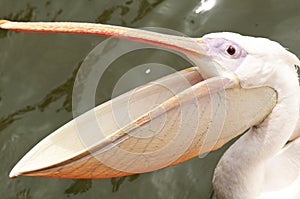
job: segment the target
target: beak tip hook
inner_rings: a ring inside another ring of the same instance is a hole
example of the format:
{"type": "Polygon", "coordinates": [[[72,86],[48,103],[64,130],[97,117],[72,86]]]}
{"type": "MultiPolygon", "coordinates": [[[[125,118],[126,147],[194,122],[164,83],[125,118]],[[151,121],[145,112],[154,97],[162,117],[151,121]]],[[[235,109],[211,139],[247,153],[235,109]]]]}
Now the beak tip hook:
{"type": "Polygon", "coordinates": [[[10,22],[11,21],[5,20],[0,20],[0,26],[6,23],[10,22]]]}

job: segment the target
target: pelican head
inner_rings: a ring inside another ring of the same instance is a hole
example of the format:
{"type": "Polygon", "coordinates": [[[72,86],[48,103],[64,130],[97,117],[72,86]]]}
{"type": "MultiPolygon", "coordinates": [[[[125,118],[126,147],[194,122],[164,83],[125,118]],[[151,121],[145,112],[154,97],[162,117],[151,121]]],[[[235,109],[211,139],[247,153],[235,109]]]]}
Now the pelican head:
{"type": "MultiPolygon", "coordinates": [[[[245,36],[236,33],[226,32],[221,32],[219,33],[214,33],[208,34],[203,37],[208,47],[208,52],[212,60],[216,61],[222,66],[235,73],[240,81],[241,86],[244,88],[249,88],[265,86],[274,87],[274,72],[275,73],[280,76],[287,75],[292,75],[293,77],[289,76],[290,80],[298,82],[295,78],[298,75],[295,72],[295,65],[299,65],[299,59],[285,48],[277,42],[264,38],[245,36]]],[[[278,82],[277,77],[275,80],[278,82]]]]}
{"type": "MultiPolygon", "coordinates": [[[[281,67],[273,63],[285,63],[282,70],[292,74],[291,81],[295,82],[295,74],[294,65],[298,60],[277,43],[266,39],[243,36],[235,33],[216,33],[208,34],[201,38],[187,38],[128,28],[100,24],[62,23],[30,23],[0,21],[0,28],[22,31],[47,32],[80,33],[114,36],[162,46],[176,50],[184,54],[194,62],[196,66],[170,75],[135,89],[101,105],[69,122],[44,139],[23,157],[10,173],[11,178],[20,175],[77,178],[108,178],[152,171],[177,164],[203,153],[218,149],[233,138],[241,134],[250,127],[260,124],[268,115],[276,104],[278,91],[281,87],[274,86],[274,74],[280,75],[281,67]],[[114,116],[126,114],[122,111],[134,113],[132,118],[124,125],[120,125],[114,116]],[[152,132],[152,126],[161,126],[154,136],[143,137],[138,136],[146,132],[152,132]],[[78,133],[78,125],[83,127],[84,135],[78,133]],[[91,142],[86,142],[85,137],[93,138],[91,142]],[[96,122],[97,129],[89,128],[96,122]],[[91,116],[95,116],[93,124],[91,116]],[[268,60],[275,61],[268,64],[268,60]]],[[[290,74],[283,74],[286,78],[290,74]]]]}

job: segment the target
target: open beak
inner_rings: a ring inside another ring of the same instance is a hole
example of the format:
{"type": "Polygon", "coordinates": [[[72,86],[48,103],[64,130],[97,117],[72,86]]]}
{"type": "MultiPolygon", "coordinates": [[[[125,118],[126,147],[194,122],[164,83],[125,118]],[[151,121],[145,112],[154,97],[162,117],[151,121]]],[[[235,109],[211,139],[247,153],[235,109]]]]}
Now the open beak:
{"type": "Polygon", "coordinates": [[[20,175],[74,178],[105,178],[122,176],[152,171],[180,163],[203,153],[218,149],[233,138],[239,135],[249,128],[259,123],[270,113],[276,102],[276,94],[272,89],[265,87],[253,89],[242,89],[236,76],[215,63],[210,57],[204,40],[200,38],[192,38],[176,36],[141,30],[109,25],[82,23],[57,22],[53,23],[31,22],[11,22],[2,20],[0,24],[1,28],[21,31],[42,32],[82,33],[120,37],[161,46],[179,51],[193,60],[199,60],[196,67],[189,68],[162,78],[139,87],[94,108],[64,125],[44,139],[28,152],[11,171],[10,177],[15,177],[20,175]]]}

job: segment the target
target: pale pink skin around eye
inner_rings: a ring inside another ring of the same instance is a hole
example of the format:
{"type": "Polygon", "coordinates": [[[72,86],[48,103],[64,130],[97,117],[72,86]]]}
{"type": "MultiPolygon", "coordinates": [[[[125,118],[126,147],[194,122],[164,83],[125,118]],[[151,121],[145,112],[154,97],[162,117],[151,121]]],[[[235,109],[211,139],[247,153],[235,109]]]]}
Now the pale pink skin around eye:
{"type": "Polygon", "coordinates": [[[227,40],[223,38],[203,38],[206,43],[208,47],[208,53],[210,57],[216,61],[223,67],[233,72],[235,72],[245,59],[247,55],[247,53],[244,49],[234,42],[227,40]],[[231,55],[227,52],[227,51],[229,47],[230,47],[235,49],[235,53],[231,55]]]}

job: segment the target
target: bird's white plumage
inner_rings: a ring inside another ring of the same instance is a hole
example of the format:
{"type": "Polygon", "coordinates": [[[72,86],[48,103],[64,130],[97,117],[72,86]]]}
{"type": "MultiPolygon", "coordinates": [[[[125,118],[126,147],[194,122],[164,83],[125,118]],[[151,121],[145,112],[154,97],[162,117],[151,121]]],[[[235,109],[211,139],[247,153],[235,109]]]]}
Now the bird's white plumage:
{"type": "MultiPolygon", "coordinates": [[[[289,144],[285,145],[290,138],[298,134],[296,127],[299,115],[299,102],[300,96],[297,73],[294,68],[294,64],[299,64],[299,59],[276,42],[261,38],[247,37],[231,33],[216,33],[205,36],[209,38],[222,38],[227,41],[231,41],[247,52],[247,56],[235,68],[235,74],[239,77],[242,88],[250,88],[264,86],[269,86],[276,90],[278,96],[278,100],[277,104],[269,116],[259,125],[251,129],[227,150],[221,159],[215,171],[214,180],[214,187],[219,198],[229,199],[230,198],[238,199],[277,198],[290,198],[295,199],[300,197],[300,171],[300,140],[296,139],[289,144]]],[[[225,66],[228,63],[218,63],[225,66]]]]}
{"type": "Polygon", "coordinates": [[[263,186],[263,191],[261,195],[261,199],[270,198],[299,198],[300,194],[300,188],[299,190],[300,184],[300,138],[297,139],[288,144],[280,151],[273,157],[265,163],[264,174],[265,182],[263,186]]]}

